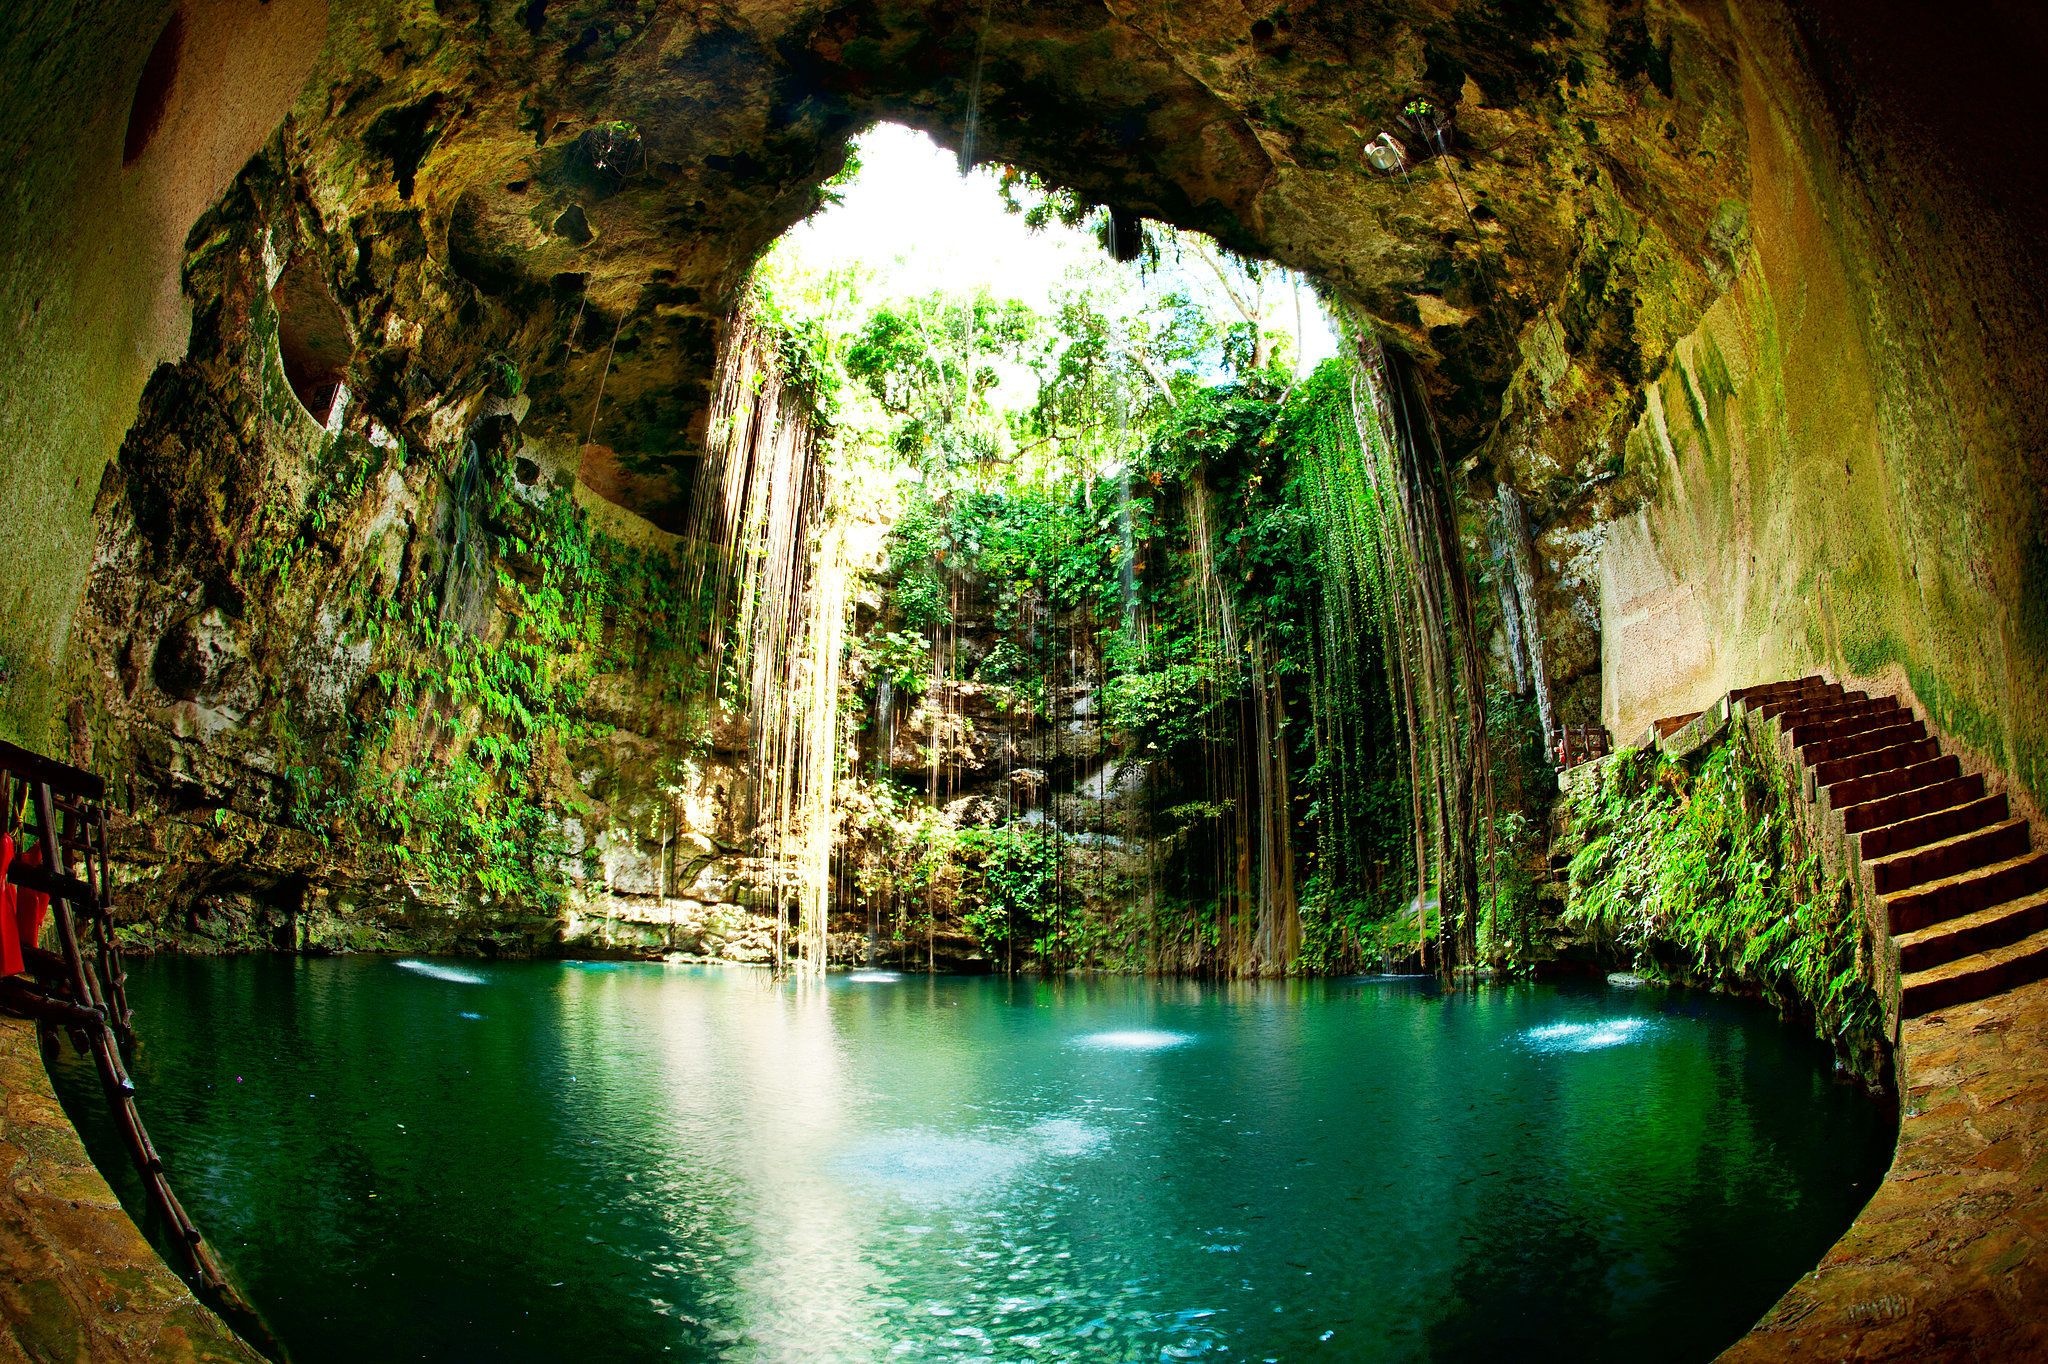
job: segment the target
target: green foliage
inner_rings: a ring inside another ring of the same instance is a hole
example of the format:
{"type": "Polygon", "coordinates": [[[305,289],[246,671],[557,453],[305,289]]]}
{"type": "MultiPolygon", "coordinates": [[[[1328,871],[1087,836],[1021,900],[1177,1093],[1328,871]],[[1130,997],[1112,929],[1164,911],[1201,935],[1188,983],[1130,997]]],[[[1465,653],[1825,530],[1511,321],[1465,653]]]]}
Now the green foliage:
{"type": "Polygon", "coordinates": [[[914,631],[929,631],[947,624],[952,619],[946,584],[941,580],[937,572],[927,565],[905,572],[899,579],[892,593],[892,603],[905,626],[914,631]]]}
{"type": "MultiPolygon", "coordinates": [[[[1413,903],[1402,903],[1398,895],[1360,893],[1335,883],[1320,872],[1311,877],[1302,894],[1302,966],[1311,973],[1325,974],[1366,969],[1383,969],[1415,962],[1419,936],[1413,903]]],[[[1438,917],[1431,911],[1428,926],[1433,934],[1438,917]]]]}
{"type": "Polygon", "coordinates": [[[997,626],[1013,629],[1027,604],[1061,613],[1095,606],[1110,614],[1119,608],[1121,571],[1115,491],[1103,484],[1085,487],[1077,482],[1051,486],[1010,481],[960,492],[952,500],[948,523],[949,543],[958,547],[960,565],[992,588],[997,626]]]}
{"type": "Polygon", "coordinates": [[[922,695],[930,681],[930,646],[922,638],[900,631],[889,631],[869,634],[857,640],[854,647],[861,657],[868,677],[876,681],[886,679],[899,697],[912,698],[922,695]]]}
{"type": "Polygon", "coordinates": [[[962,919],[986,952],[995,955],[1021,939],[1033,942],[1033,948],[1042,958],[1052,955],[1053,945],[1037,940],[1039,928],[1053,900],[1058,866],[1058,845],[1052,830],[1044,825],[1021,823],[963,830],[957,837],[957,848],[969,867],[962,919]]]}
{"type": "Polygon", "coordinates": [[[864,165],[858,143],[847,143],[845,159],[839,171],[818,185],[818,207],[822,209],[836,206],[844,202],[845,192],[860,176],[864,165]]]}
{"type": "MultiPolygon", "coordinates": [[[[790,311],[819,319],[832,340],[814,355],[842,377],[836,473],[898,504],[854,643],[868,687],[885,678],[899,697],[925,691],[908,723],[957,726],[978,706],[1033,719],[1008,756],[1043,773],[1057,801],[1072,802],[1077,737],[1142,765],[1144,790],[1115,797],[1106,817],[1135,839],[1156,836],[1162,871],[1136,886],[1128,846],[1055,840],[1068,874],[1046,884],[1039,924],[1021,928],[981,888],[987,835],[885,813],[887,781],[856,781],[860,820],[841,824],[864,898],[905,922],[971,913],[984,942],[1022,943],[1043,963],[1208,964],[1249,939],[1235,869],[1258,817],[1316,842],[1301,864],[1331,888],[1303,911],[1325,943],[1316,961],[1351,960],[1406,894],[1409,803],[1391,730],[1377,619],[1328,609],[1325,588],[1358,565],[1324,549],[1333,505],[1357,512],[1360,489],[1322,496],[1333,417],[1348,405],[1348,376],[1336,366],[1295,388],[1284,336],[1264,326],[1275,269],[1165,229],[1147,229],[1145,274],[1103,260],[1049,310],[965,294],[873,301],[860,269],[810,269],[778,252],[765,274],[790,311]],[[959,683],[968,664],[981,689],[930,687],[935,666],[959,683]],[[1278,791],[1276,809],[1253,811],[1261,791],[1278,791]]],[[[1077,197],[1014,170],[1001,175],[1005,198],[1036,227],[1105,217],[1077,197]]],[[[985,785],[988,772],[940,777],[985,785]]]]}
{"type": "Polygon", "coordinates": [[[1781,1008],[1803,1011],[1867,1082],[1880,1076],[1883,1012],[1863,960],[1863,927],[1847,880],[1829,876],[1800,823],[1784,769],[1763,739],[1740,726],[1695,769],[1642,750],[1625,750],[1604,766],[1596,783],[1570,794],[1569,815],[1577,850],[1572,858],[1566,924],[1591,932],[1644,972],[1740,988],[1753,985],[1781,1008]]]}
{"type": "Polygon", "coordinates": [[[251,579],[274,581],[280,590],[289,590],[294,569],[315,546],[322,544],[361,503],[371,481],[385,470],[388,458],[386,450],[354,434],[324,438],[303,503],[295,507],[276,501],[266,510],[262,531],[238,551],[237,572],[251,579]]]}
{"type": "Polygon", "coordinates": [[[1000,379],[994,361],[1019,359],[1035,337],[1041,319],[1026,305],[1013,299],[999,301],[984,293],[967,300],[940,295],[875,309],[841,356],[845,370],[896,423],[891,445],[904,457],[949,467],[994,452],[994,418],[988,402],[1000,379]]]}
{"type": "Polygon", "coordinates": [[[1120,632],[1110,636],[1108,654],[1109,677],[1103,689],[1104,721],[1143,752],[1172,752],[1209,734],[1214,711],[1237,694],[1237,680],[1214,652],[1214,641],[1193,633],[1160,631],[1142,647],[1120,632]]]}
{"type": "Polygon", "coordinates": [[[1068,227],[1077,227],[1100,209],[1069,189],[1054,186],[1033,172],[1006,164],[998,170],[998,188],[1006,212],[1022,216],[1027,227],[1036,232],[1056,222],[1068,227]]]}
{"type": "Polygon", "coordinates": [[[829,434],[842,404],[843,368],[835,359],[833,341],[820,320],[788,307],[775,292],[757,284],[748,293],[748,306],[775,343],[779,369],[784,383],[800,394],[824,434],[829,434]]]}
{"type": "Polygon", "coordinates": [[[493,356],[486,363],[486,368],[503,394],[508,397],[516,397],[522,392],[524,381],[522,373],[515,362],[503,356],[493,356]]]}
{"type": "MultiPolygon", "coordinates": [[[[691,603],[678,590],[688,576],[670,556],[637,549],[592,532],[583,511],[561,490],[535,505],[517,491],[501,461],[482,459],[480,479],[457,473],[444,495],[461,500],[457,524],[476,524],[486,553],[456,558],[450,572],[423,573],[414,590],[391,595],[380,587],[372,555],[346,604],[350,632],[370,643],[379,708],[358,711],[341,752],[295,734],[288,714],[279,719],[285,802],[292,822],[323,837],[352,831],[377,841],[406,875],[447,892],[547,908],[561,901],[565,861],[551,773],[563,771],[568,748],[606,732],[583,711],[592,679],[603,670],[630,669],[660,680],[669,699],[686,702],[704,691],[691,603]],[[478,633],[457,617],[457,600],[481,590],[506,614],[504,631],[478,633]],[[493,578],[478,584],[469,576],[489,570],[493,578]]],[[[373,465],[359,459],[331,493],[316,492],[304,524],[320,526],[325,508],[341,508],[352,485],[358,495],[373,465]]]]}

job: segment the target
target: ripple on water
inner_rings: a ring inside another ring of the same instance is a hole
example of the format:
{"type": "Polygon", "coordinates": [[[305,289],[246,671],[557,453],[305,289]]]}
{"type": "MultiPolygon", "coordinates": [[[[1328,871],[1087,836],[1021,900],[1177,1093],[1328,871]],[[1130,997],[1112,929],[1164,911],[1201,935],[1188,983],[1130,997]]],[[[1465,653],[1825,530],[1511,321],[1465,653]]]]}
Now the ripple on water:
{"type": "Polygon", "coordinates": [[[473,972],[450,966],[405,958],[395,963],[399,968],[434,979],[452,983],[479,985],[487,983],[484,977],[473,972]]]}
{"type": "Polygon", "coordinates": [[[1521,1036],[1530,1049],[1541,1052],[1585,1052],[1620,1046],[1643,1039],[1654,1030],[1652,1021],[1644,1018],[1615,1018],[1593,1022],[1549,1024],[1528,1029],[1521,1036]]]}
{"type": "MultiPolygon", "coordinates": [[[[872,1135],[838,1157],[834,1163],[837,1172],[855,1186],[920,1202],[950,1202],[1002,1184],[1038,1160],[1070,1158],[1095,1154],[1109,1142],[1109,1132],[1079,1119],[1056,1117],[1039,1120],[1021,1133],[994,1132],[972,1135],[943,1134],[924,1128],[901,1129],[872,1135]]],[[[906,1229],[918,1235],[929,1229],[919,1227],[906,1229]]]]}
{"type": "Polygon", "coordinates": [[[1158,1029],[1129,1029],[1104,1031],[1085,1035],[1075,1039],[1076,1045],[1101,1050],[1146,1051],[1166,1050],[1186,1045],[1195,1040],[1192,1034],[1158,1029]]]}
{"type": "Polygon", "coordinates": [[[913,1128],[875,1134],[839,1156],[833,1164],[840,1175],[858,1187],[919,1202],[949,1202],[1000,1184],[1018,1172],[1034,1154],[1020,1144],[972,1136],[960,1136],[913,1128]]]}
{"type": "Polygon", "coordinates": [[[1110,1134],[1101,1128],[1077,1119],[1055,1117],[1041,1120],[1029,1128],[1029,1135],[1036,1150],[1047,1156],[1067,1157],[1091,1154],[1107,1143],[1110,1134]]]}

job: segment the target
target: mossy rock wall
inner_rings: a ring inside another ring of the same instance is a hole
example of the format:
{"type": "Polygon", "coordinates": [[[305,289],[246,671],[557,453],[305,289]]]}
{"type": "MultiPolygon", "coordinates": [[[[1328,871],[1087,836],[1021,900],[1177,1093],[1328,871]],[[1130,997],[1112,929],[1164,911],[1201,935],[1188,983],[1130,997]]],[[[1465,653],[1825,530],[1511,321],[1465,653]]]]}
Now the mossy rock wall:
{"type": "Polygon", "coordinates": [[[1653,749],[1623,749],[1574,786],[1561,805],[1564,833],[1556,850],[1571,857],[1562,926],[1580,935],[1607,965],[1676,983],[1760,996],[1790,1016],[1801,1017],[1835,1049],[1844,1066],[1875,1089],[1889,1083],[1887,1010],[1881,993],[1888,964],[1852,878],[1798,794],[1796,768],[1781,755],[1773,728],[1754,716],[1737,718],[1720,742],[1677,760],[1653,749]]]}
{"type": "Polygon", "coordinates": [[[576,499],[575,455],[523,434],[523,383],[515,366],[473,347],[445,383],[418,367],[404,330],[379,332],[315,230],[291,160],[274,141],[194,230],[183,274],[194,312],[188,354],[151,377],[137,421],[99,486],[92,570],[65,677],[64,748],[113,777],[124,920],[133,945],[198,950],[460,950],[521,954],[558,950],[581,922],[606,950],[754,954],[768,928],[746,922],[735,818],[752,779],[743,733],[707,701],[700,618],[686,591],[693,578],[677,541],[616,507],[595,518],[576,499]],[[274,286],[297,270],[357,338],[361,394],[343,394],[323,424],[296,389],[279,344],[291,303],[274,286]]]}
{"type": "MultiPolygon", "coordinates": [[[[1904,0],[1316,3],[1258,15],[1224,4],[739,3],[714,10],[645,3],[363,0],[26,0],[1,14],[0,507],[0,733],[64,754],[93,726],[69,713],[110,664],[73,629],[104,536],[95,497],[157,367],[185,356],[191,309],[178,281],[190,230],[271,135],[295,184],[296,233],[317,247],[366,352],[352,381],[418,449],[444,450],[466,430],[492,354],[523,375],[524,431],[576,485],[675,529],[723,318],[755,253],[816,205],[852,131],[887,116],[959,141],[977,87],[981,154],[1027,166],[1122,212],[1161,216],[1311,272],[1422,363],[1445,446],[1475,503],[1512,484],[1530,511],[1538,622],[1564,720],[1605,716],[1624,742],[1651,717],[1695,709],[1721,688],[1823,666],[1909,685],[1936,721],[2039,798],[2048,781],[2048,450],[2035,431],[2048,394],[2047,188],[2036,171],[2043,13],[2006,0],[1957,16],[1904,0]],[[130,156],[130,109],[174,8],[183,55],[145,143],[130,156]],[[1401,115],[1421,95],[1452,116],[1449,154],[1434,156],[1401,115]],[[1372,172],[1362,149],[1390,129],[1415,153],[1407,176],[1372,172]]],[[[222,617],[276,640],[317,638],[317,613],[258,618],[208,598],[180,649],[212,650],[222,617]]],[[[213,446],[163,466],[194,498],[250,495],[213,446]]],[[[440,516],[424,485],[404,494],[440,516]]]]}
{"type": "MultiPolygon", "coordinates": [[[[1647,491],[1648,503],[1607,527],[1599,560],[1605,721],[1625,743],[1658,717],[1700,710],[1728,688],[1823,671],[1914,696],[1933,722],[2038,803],[2048,794],[2048,457],[2038,431],[2048,378],[2037,330],[2045,293],[2036,253],[2039,194],[2014,185],[2016,151],[1988,132],[2014,97],[1996,82],[2005,54],[1962,63],[1928,15],[1892,13],[1902,28],[1885,47],[1840,48],[1840,24],[1808,16],[1803,27],[1750,24],[1741,79],[1752,177],[1748,248],[1736,280],[1652,382],[1627,444],[1626,481],[1647,491]],[[1879,81],[1891,100],[1857,101],[1846,92],[1879,81]]],[[[2023,38],[1993,18],[1978,39],[2023,38]]]]}
{"type": "Polygon", "coordinates": [[[61,672],[92,557],[94,502],[101,474],[121,444],[151,370],[183,355],[190,315],[179,281],[187,231],[273,132],[313,67],[327,29],[327,0],[88,0],[84,3],[23,0],[0,15],[0,262],[0,508],[10,529],[0,537],[0,737],[61,752],[61,672]],[[160,62],[161,99],[137,100],[145,67],[176,11],[175,61],[160,62]],[[142,112],[151,134],[131,133],[131,111],[142,112]]]}

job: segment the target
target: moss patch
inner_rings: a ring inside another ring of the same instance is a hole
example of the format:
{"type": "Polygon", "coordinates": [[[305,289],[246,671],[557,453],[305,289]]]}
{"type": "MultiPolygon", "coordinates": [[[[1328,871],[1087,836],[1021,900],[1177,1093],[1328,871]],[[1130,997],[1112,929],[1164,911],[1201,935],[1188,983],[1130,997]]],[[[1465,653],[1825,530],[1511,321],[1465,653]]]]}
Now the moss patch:
{"type": "Polygon", "coordinates": [[[1846,879],[1829,875],[1798,817],[1783,766],[1761,741],[1739,726],[1730,740],[1694,762],[1668,761],[1652,750],[1626,750],[1568,798],[1570,883],[1564,923],[1589,935],[1615,959],[1653,978],[1761,995],[1784,1012],[1807,1018],[1853,1072],[1873,1087],[1884,1083],[1883,1009],[1865,968],[1861,919],[1846,879]]]}

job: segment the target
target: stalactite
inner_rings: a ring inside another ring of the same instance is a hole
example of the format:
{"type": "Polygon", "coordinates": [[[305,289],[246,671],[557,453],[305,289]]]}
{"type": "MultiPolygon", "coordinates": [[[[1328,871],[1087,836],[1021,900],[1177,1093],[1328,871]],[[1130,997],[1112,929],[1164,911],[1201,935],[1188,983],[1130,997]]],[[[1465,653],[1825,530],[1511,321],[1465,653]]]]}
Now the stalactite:
{"type": "Polygon", "coordinates": [[[1554,739],[1556,728],[1540,622],[1536,609],[1533,548],[1522,501],[1512,484],[1500,481],[1497,486],[1496,554],[1501,570],[1499,577],[1504,620],[1508,621],[1510,653],[1519,688],[1533,690],[1546,743],[1554,739]]]}

